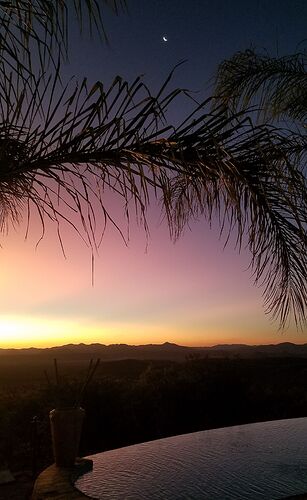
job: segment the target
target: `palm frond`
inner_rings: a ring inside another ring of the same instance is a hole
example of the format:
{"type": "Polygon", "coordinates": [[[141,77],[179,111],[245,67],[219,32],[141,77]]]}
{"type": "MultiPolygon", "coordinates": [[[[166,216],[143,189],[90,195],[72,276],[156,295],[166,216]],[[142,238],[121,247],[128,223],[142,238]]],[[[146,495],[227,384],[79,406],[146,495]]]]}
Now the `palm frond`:
{"type": "Polygon", "coordinates": [[[297,120],[304,123],[307,117],[307,75],[306,70],[307,62],[306,53],[300,53],[289,56],[275,58],[265,54],[259,54],[250,49],[246,51],[237,53],[229,59],[220,64],[216,79],[216,93],[219,99],[232,110],[245,109],[254,104],[259,114],[260,119],[264,121],[272,119],[286,119],[297,120]]]}
{"type": "Polygon", "coordinates": [[[125,0],[25,0],[11,0],[7,1],[0,1],[0,50],[1,56],[7,58],[15,63],[24,65],[28,71],[32,71],[32,60],[31,53],[36,50],[38,54],[34,59],[40,60],[41,68],[45,67],[48,61],[53,60],[54,54],[60,51],[62,57],[67,56],[68,44],[68,21],[74,14],[82,32],[84,25],[91,33],[94,29],[101,38],[107,41],[107,34],[103,21],[105,8],[111,9],[114,13],[118,13],[125,8],[126,4],[125,0]]]}
{"type": "Polygon", "coordinates": [[[266,307],[284,326],[291,312],[299,325],[306,321],[306,234],[304,224],[306,220],[306,182],[295,160],[299,143],[287,140],[275,127],[254,127],[244,111],[228,118],[223,104],[210,111],[211,99],[199,104],[178,128],[167,122],[167,110],[174,100],[188,94],[180,90],[167,91],[169,78],[156,95],[152,95],[144,83],[138,78],[130,86],[118,76],[108,89],[100,81],[89,87],[85,79],[80,84],[73,80],[63,87],[60,82],[59,71],[53,76],[42,75],[36,79],[21,80],[18,71],[7,74],[4,61],[0,70],[0,219],[2,227],[10,220],[16,221],[27,207],[30,212],[35,207],[41,219],[43,234],[46,216],[59,224],[63,219],[75,226],[89,246],[100,244],[97,235],[97,218],[102,219],[102,233],[107,222],[116,223],[107,207],[105,192],[111,190],[118,199],[128,217],[132,204],[139,219],[146,225],[146,211],[153,193],[161,199],[173,236],[177,237],[190,218],[203,214],[211,221],[214,215],[218,215],[222,232],[227,236],[236,231],[238,247],[246,243],[250,250],[256,283],[263,282],[266,307]],[[75,221],[78,214],[80,225],[75,221]]]}
{"type": "Polygon", "coordinates": [[[47,216],[58,222],[60,218],[67,218],[67,210],[78,213],[89,244],[97,244],[94,236],[95,212],[91,207],[91,202],[100,204],[105,222],[112,219],[104,204],[103,189],[108,188],[121,197],[126,208],[132,200],[139,215],[144,221],[145,209],[149,201],[149,186],[158,187],[163,190],[166,184],[166,176],[155,168],[150,155],[141,152],[142,144],[148,137],[153,140],[171,128],[163,124],[163,110],[178,91],[160,98],[160,102],[153,96],[139,78],[130,86],[118,76],[107,90],[100,82],[89,88],[85,79],[79,84],[73,80],[65,87],[61,86],[59,72],[48,78],[43,75],[35,81],[31,76],[25,84],[18,72],[8,74],[0,70],[0,151],[1,165],[0,178],[1,190],[5,196],[1,205],[2,221],[7,220],[10,212],[12,221],[17,219],[18,199],[35,206],[42,219],[47,216]]]}
{"type": "MultiPolygon", "coordinates": [[[[225,105],[227,116],[236,115],[240,111],[251,115],[256,111],[261,123],[285,120],[288,128],[281,130],[266,127],[268,131],[268,141],[261,145],[261,154],[270,168],[264,177],[254,166],[256,177],[253,181],[256,191],[249,202],[251,218],[248,231],[256,282],[264,281],[265,300],[268,310],[274,317],[279,316],[284,327],[290,311],[294,313],[296,322],[306,321],[306,224],[307,217],[306,204],[307,199],[306,186],[306,162],[307,144],[306,140],[307,92],[306,52],[285,57],[275,58],[249,50],[235,54],[230,60],[222,62],[219,67],[216,80],[217,101],[225,105]]],[[[240,163],[246,152],[243,147],[236,161],[240,163]]]]}
{"type": "Polygon", "coordinates": [[[303,327],[306,323],[307,287],[306,289],[307,249],[306,222],[307,218],[307,199],[306,180],[303,173],[299,171],[295,157],[295,151],[278,129],[261,126],[253,127],[251,122],[238,113],[226,123],[225,111],[221,105],[213,111],[195,131],[193,122],[183,129],[183,134],[178,132],[169,139],[177,144],[182,140],[182,150],[187,160],[181,173],[172,179],[170,223],[177,237],[192,217],[205,216],[210,223],[217,216],[227,243],[232,233],[236,234],[236,243],[239,248],[243,245],[248,247],[252,255],[251,264],[256,284],[263,286],[266,310],[275,318],[279,318],[281,327],[285,327],[288,319],[292,314],[297,325],[303,327]]]}

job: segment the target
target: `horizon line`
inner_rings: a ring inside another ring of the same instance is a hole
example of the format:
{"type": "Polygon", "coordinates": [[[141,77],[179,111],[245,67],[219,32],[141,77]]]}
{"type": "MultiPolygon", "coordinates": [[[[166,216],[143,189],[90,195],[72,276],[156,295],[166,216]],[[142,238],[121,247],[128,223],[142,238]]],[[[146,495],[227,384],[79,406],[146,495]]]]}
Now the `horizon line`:
{"type": "Polygon", "coordinates": [[[270,342],[266,343],[253,344],[243,343],[226,343],[206,345],[184,345],[166,341],[162,343],[133,344],[122,343],[118,343],[106,344],[98,342],[93,342],[88,344],[83,342],[77,343],[70,343],[59,345],[50,346],[42,347],[33,346],[25,347],[0,347],[0,351],[7,350],[21,351],[24,350],[39,350],[56,349],[63,348],[71,346],[75,347],[84,346],[89,347],[93,346],[110,347],[120,346],[133,347],[148,347],[152,346],[154,347],[173,346],[191,349],[208,349],[216,347],[226,347],[233,346],[250,347],[273,346],[278,346],[286,344],[296,346],[302,346],[307,345],[307,342],[300,343],[296,343],[287,341],[275,343],[270,342]]]}

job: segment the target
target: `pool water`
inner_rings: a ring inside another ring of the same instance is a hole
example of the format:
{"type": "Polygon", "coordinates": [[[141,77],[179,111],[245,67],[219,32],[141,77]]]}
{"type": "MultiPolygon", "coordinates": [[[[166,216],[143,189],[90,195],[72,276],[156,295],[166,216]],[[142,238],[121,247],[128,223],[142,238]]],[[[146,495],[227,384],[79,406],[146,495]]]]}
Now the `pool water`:
{"type": "Polygon", "coordinates": [[[224,500],[253,500],[262,499],[273,500],[307,492],[307,418],[299,418],[223,428],[187,434],[131,446],[94,455],[90,457],[93,461],[93,470],[77,480],[76,487],[89,496],[96,499],[155,500],[193,499],[224,500]]]}

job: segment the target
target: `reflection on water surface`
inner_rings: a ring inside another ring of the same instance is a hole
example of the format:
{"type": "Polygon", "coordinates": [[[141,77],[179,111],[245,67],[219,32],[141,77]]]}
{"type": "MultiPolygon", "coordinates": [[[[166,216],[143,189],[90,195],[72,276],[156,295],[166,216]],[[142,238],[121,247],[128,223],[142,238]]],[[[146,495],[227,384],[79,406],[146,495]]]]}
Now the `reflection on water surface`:
{"type": "Polygon", "coordinates": [[[110,451],[91,456],[94,462],[93,470],[77,480],[76,485],[81,491],[94,498],[101,499],[149,500],[200,499],[216,500],[261,499],[273,500],[307,492],[307,418],[275,421],[210,430],[163,439],[110,451]]]}

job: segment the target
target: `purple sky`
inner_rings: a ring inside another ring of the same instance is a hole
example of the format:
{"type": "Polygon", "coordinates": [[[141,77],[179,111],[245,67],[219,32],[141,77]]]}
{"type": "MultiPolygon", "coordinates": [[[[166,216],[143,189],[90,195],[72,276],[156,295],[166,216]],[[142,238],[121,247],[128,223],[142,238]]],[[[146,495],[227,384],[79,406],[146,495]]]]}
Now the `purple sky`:
{"type": "MultiPolygon", "coordinates": [[[[63,258],[54,227],[49,227],[45,238],[35,251],[35,246],[39,233],[37,221],[33,220],[29,239],[24,242],[25,226],[2,238],[1,260],[2,266],[0,322],[0,346],[58,345],[69,342],[142,343],[171,341],[188,345],[204,345],[229,342],[252,343],[291,341],[305,342],[307,337],[290,326],[283,334],[277,332],[278,324],[272,324],[262,309],[261,289],[253,287],[248,267],[249,255],[244,249],[239,256],[231,244],[224,250],[218,235],[218,227],[209,228],[205,220],[196,221],[175,245],[170,241],[166,224],[160,224],[159,207],[154,205],[149,214],[151,235],[147,243],[144,231],[132,223],[128,249],[114,229],[108,230],[95,263],[95,286],[91,287],[91,253],[71,229],[63,226],[62,233],[68,259],[63,258]]],[[[156,0],[149,2],[142,0],[128,0],[129,13],[117,17],[108,14],[104,20],[111,45],[107,46],[96,39],[90,41],[86,35],[80,40],[77,31],[72,27],[70,58],[64,72],[67,76],[88,77],[89,82],[101,80],[108,85],[117,74],[130,81],[142,74],[146,83],[153,91],[158,89],[177,62],[187,60],[175,73],[173,84],[195,91],[198,99],[209,95],[213,76],[218,64],[236,51],[248,48],[265,49],[272,55],[283,55],[297,51],[306,34],[307,6],[306,1],[256,1],[156,0]]],[[[110,199],[110,208],[125,231],[122,206],[110,199]]],[[[185,103],[172,110],[174,122],[184,118],[185,103]]]]}

